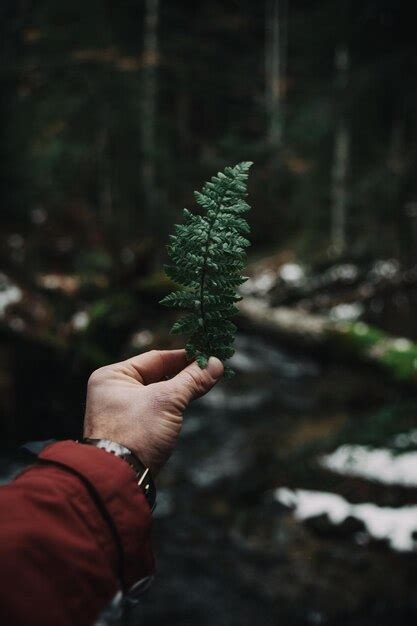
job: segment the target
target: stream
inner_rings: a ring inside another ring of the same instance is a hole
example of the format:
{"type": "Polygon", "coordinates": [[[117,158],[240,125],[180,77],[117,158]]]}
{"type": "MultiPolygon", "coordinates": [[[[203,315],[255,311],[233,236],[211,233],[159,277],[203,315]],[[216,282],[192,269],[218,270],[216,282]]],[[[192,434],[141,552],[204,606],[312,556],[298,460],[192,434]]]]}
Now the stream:
{"type": "Polygon", "coordinates": [[[415,594],[417,556],[414,552],[414,541],[417,537],[416,481],[404,486],[360,476],[360,463],[353,474],[344,467],[327,469],[326,462],[332,452],[349,443],[379,451],[390,444],[397,456],[406,451],[413,456],[402,472],[416,474],[415,442],[396,450],[395,441],[401,441],[417,422],[416,401],[383,379],[380,373],[364,366],[322,363],[306,354],[295,354],[255,336],[238,336],[233,364],[238,376],[230,382],[222,382],[205,397],[193,404],[187,413],[180,444],[160,478],[155,525],[155,547],[158,571],[155,582],[137,609],[130,615],[129,626],[211,626],[341,624],[353,625],[414,623],[417,613],[415,594]]]}
{"type": "MultiPolygon", "coordinates": [[[[153,585],[126,619],[126,626],[276,626],[327,624],[353,626],[415,624],[417,609],[415,590],[417,583],[417,399],[366,365],[335,363],[291,351],[256,336],[238,335],[232,364],[238,375],[231,381],[222,381],[208,395],[192,404],[186,414],[180,444],[158,479],[158,496],[153,535],[158,570],[153,585]]],[[[5,482],[21,467],[11,456],[1,456],[0,473],[5,482]]]]}

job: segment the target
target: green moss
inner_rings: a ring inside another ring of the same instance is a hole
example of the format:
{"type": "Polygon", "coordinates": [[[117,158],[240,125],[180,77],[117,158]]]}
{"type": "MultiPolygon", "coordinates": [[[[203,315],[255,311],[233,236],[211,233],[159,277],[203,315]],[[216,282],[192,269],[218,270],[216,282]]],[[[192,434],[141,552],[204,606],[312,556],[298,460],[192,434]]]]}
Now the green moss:
{"type": "Polygon", "coordinates": [[[361,322],[354,323],[340,323],[330,328],[331,337],[347,350],[353,353],[378,363],[398,380],[410,380],[417,377],[417,344],[406,338],[392,337],[380,329],[361,322]]]}
{"type": "Polygon", "coordinates": [[[396,350],[391,348],[386,351],[381,358],[381,363],[386,367],[392,371],[396,378],[403,380],[409,380],[416,376],[417,379],[417,345],[413,344],[408,350],[396,350]]]}
{"type": "Polygon", "coordinates": [[[361,322],[355,322],[347,325],[346,337],[348,337],[351,344],[359,349],[363,349],[364,350],[372,348],[382,340],[384,340],[387,336],[384,332],[379,329],[361,322]]]}

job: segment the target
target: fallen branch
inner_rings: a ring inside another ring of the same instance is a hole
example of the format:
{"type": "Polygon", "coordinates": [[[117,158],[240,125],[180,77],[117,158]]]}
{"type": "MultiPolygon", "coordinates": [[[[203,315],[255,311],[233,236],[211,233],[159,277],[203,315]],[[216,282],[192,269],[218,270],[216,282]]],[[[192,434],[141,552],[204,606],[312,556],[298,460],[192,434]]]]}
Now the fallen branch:
{"type": "Polygon", "coordinates": [[[301,345],[321,344],[325,339],[328,323],[327,317],[309,313],[288,307],[272,307],[262,300],[257,298],[245,297],[238,305],[242,316],[250,325],[258,330],[275,336],[279,338],[286,338],[301,345]]]}
{"type": "Polygon", "coordinates": [[[300,346],[319,348],[325,346],[331,350],[336,356],[347,354],[380,366],[396,379],[417,384],[417,344],[406,338],[390,336],[378,328],[361,322],[334,322],[327,317],[285,307],[271,307],[263,301],[257,298],[245,297],[239,305],[240,311],[244,325],[248,325],[257,331],[300,346]]]}

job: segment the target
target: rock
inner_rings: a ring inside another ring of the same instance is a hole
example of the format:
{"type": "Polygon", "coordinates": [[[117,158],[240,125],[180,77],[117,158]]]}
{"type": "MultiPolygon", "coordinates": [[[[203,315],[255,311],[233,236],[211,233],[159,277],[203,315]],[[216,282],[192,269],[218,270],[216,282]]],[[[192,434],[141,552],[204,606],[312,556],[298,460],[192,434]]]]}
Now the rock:
{"type": "Polygon", "coordinates": [[[332,533],[334,529],[334,525],[331,521],[329,517],[326,513],[323,513],[306,519],[303,522],[304,526],[305,526],[316,534],[324,537],[328,536],[332,533]]]}
{"type": "Polygon", "coordinates": [[[321,514],[304,520],[304,525],[318,535],[325,538],[331,538],[348,539],[360,532],[365,532],[366,530],[365,524],[360,520],[352,516],[347,516],[339,525],[332,522],[327,514],[321,514]]]}
{"type": "Polygon", "coordinates": [[[360,532],[366,532],[366,527],[364,522],[352,516],[348,516],[343,522],[335,527],[338,536],[348,538],[353,536],[360,532]]]}

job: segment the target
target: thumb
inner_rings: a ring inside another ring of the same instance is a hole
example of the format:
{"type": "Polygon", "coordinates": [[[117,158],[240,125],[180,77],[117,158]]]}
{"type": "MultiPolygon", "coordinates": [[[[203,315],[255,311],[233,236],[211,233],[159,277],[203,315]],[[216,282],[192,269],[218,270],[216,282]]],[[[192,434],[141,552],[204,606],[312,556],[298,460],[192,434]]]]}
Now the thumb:
{"type": "Polygon", "coordinates": [[[183,400],[185,406],[191,401],[207,393],[216,383],[222,375],[224,371],[223,363],[216,357],[210,357],[207,366],[202,370],[197,363],[193,362],[166,383],[170,388],[170,392],[183,400]]]}

